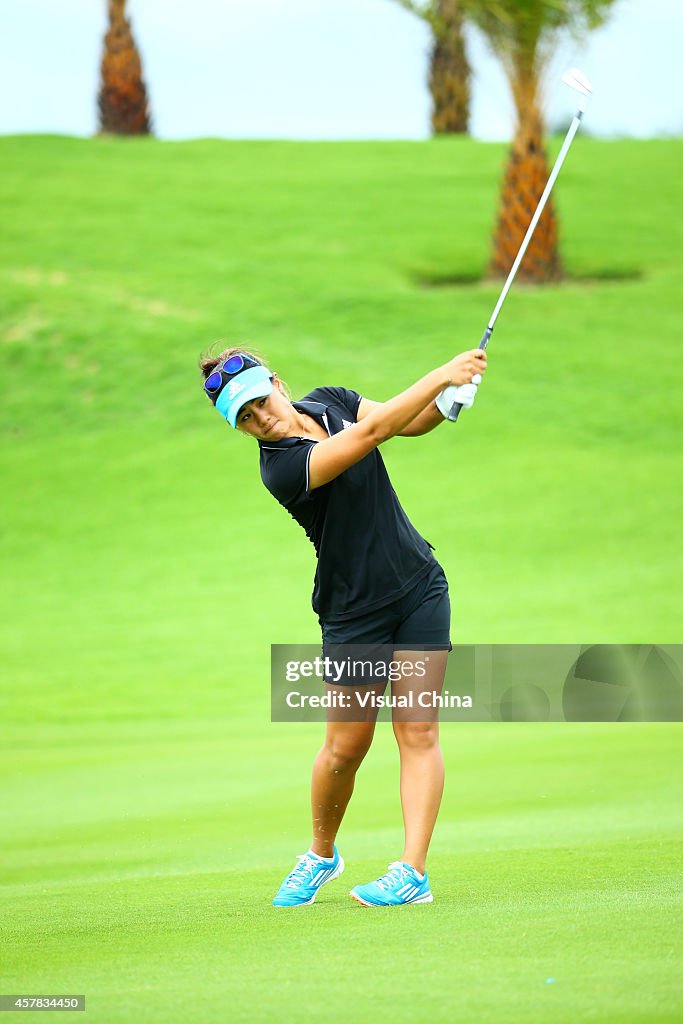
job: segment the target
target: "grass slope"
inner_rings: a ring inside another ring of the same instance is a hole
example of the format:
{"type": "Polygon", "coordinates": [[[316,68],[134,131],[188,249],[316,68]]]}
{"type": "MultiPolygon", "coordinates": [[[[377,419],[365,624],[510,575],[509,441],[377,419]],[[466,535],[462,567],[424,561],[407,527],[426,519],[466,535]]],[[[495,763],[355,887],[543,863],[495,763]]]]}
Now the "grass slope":
{"type": "MultiPolygon", "coordinates": [[[[3,491],[0,612],[3,845],[1,990],[84,991],[97,1021],[309,1018],[484,1021],[673,1020],[680,1008],[675,879],[680,793],[674,770],[680,735],[676,726],[443,727],[450,781],[430,866],[438,902],[400,915],[366,914],[344,895],[352,883],[376,875],[400,844],[395,752],[388,730],[380,729],[343,831],[347,875],[301,918],[271,911],[269,895],[307,836],[306,781],[319,728],[268,725],[268,643],[318,639],[308,604],[314,559],[299,531],[262,490],[250,442],[229,435],[198,392],[195,356],[213,338],[248,339],[261,348],[298,394],[319,383],[345,383],[376,399],[388,397],[455,350],[476,343],[499,291],[492,283],[425,288],[424,280],[473,279],[484,269],[504,148],[459,139],[423,144],[162,143],[36,138],[0,139],[3,230],[0,240],[0,424],[3,491]]],[[[491,369],[475,409],[453,430],[385,446],[392,477],[410,516],[435,545],[452,583],[456,639],[461,642],[676,642],[680,636],[681,386],[678,299],[682,284],[679,141],[606,143],[580,139],[557,186],[568,281],[558,287],[512,291],[491,346],[491,369]]]]}

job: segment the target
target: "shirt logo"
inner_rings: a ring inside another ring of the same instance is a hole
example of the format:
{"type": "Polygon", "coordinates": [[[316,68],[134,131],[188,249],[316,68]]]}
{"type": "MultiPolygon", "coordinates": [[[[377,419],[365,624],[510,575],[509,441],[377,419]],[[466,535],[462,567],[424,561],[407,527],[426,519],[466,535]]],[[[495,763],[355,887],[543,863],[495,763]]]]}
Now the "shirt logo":
{"type": "Polygon", "coordinates": [[[229,383],[228,388],[228,394],[230,399],[232,399],[243,390],[244,390],[246,385],[235,380],[234,380],[229,383]]]}
{"type": "Polygon", "coordinates": [[[346,429],[354,425],[352,422],[345,419],[342,419],[342,424],[344,429],[346,429]]]}

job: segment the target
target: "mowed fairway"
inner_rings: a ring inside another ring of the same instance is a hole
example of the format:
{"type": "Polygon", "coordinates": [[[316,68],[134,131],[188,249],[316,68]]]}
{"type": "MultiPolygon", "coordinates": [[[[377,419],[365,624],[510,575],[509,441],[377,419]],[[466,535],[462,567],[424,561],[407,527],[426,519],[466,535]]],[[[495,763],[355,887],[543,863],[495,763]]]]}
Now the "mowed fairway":
{"type": "MultiPolygon", "coordinates": [[[[99,1022],[268,1021],[667,1021],[681,1018],[680,725],[453,725],[442,727],[448,787],[429,865],[435,904],[393,912],[364,910],[348,900],[348,888],[379,874],[401,851],[397,761],[390,729],[380,726],[339,841],[348,869],[311,907],[291,912],[271,909],[271,894],[308,841],[307,781],[322,727],[269,723],[269,644],[319,639],[309,600],[315,559],[303,534],[262,488],[252,442],[231,434],[199,392],[196,354],[215,338],[252,342],[299,395],[315,385],[341,383],[384,400],[460,348],[477,344],[500,287],[475,281],[485,267],[505,147],[463,140],[423,144],[297,144],[0,139],[0,422],[2,478],[0,632],[1,787],[0,992],[86,993],[89,1019],[99,1022]]],[[[384,446],[393,482],[412,520],[434,545],[452,584],[455,642],[675,642],[680,641],[682,380],[679,313],[683,274],[680,171],[683,141],[607,143],[579,138],[557,186],[568,281],[543,290],[514,287],[491,342],[489,372],[474,409],[454,428],[384,446]]]]}

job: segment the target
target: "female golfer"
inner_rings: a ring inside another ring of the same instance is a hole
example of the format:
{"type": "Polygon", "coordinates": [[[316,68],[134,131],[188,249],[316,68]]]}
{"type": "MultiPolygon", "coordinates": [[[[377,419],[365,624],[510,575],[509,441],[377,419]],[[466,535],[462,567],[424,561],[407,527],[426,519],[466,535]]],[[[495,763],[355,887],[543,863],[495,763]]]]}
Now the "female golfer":
{"type": "MultiPolygon", "coordinates": [[[[303,527],[315,547],[318,560],[312,603],[320,621],[325,651],[343,645],[382,645],[392,650],[394,662],[406,665],[420,656],[429,667],[419,686],[440,693],[450,644],[450,608],[446,578],[428,543],[410,523],[394,492],[377,447],[395,435],[413,437],[425,434],[444,421],[454,400],[471,405],[480,375],[487,369],[485,351],[467,351],[425,375],[405,391],[380,404],[342,387],[318,387],[299,401],[291,401],[280,379],[256,355],[240,347],[201,358],[205,394],[231,426],[257,439],[262,480],[271,493],[303,527]]],[[[393,726],[400,753],[400,789],[405,835],[403,854],[379,879],[353,888],[350,895],[366,906],[394,906],[432,901],[425,860],[442,796],[444,772],[435,714],[420,722],[393,710],[393,726]]],[[[368,714],[365,721],[349,721],[338,715],[329,715],[324,743],[314,762],[312,781],[313,838],[309,851],[300,857],[273,900],[275,907],[294,907],[313,903],[320,888],[340,875],[345,867],[334,842],[354,787],[355,775],[373,739],[376,715],[368,714]]],[[[414,685],[414,679],[392,680],[392,695],[414,685]]],[[[375,687],[381,693],[387,677],[375,687]]]]}

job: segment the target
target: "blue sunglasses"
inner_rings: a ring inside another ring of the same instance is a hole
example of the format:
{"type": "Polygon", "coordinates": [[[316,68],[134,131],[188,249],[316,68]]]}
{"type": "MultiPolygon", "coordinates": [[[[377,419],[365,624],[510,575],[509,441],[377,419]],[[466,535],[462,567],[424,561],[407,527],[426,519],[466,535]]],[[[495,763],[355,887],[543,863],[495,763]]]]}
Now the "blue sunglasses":
{"type": "Polygon", "coordinates": [[[222,366],[215,369],[205,381],[203,386],[206,393],[214,402],[223,386],[243,370],[263,365],[255,359],[243,353],[238,353],[229,357],[222,366]]]}

